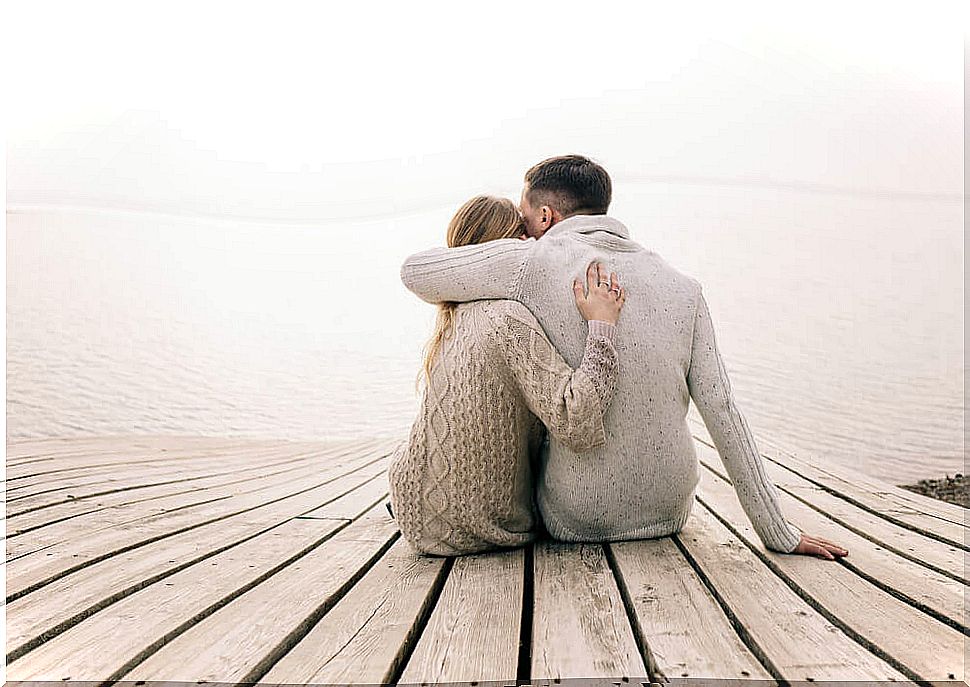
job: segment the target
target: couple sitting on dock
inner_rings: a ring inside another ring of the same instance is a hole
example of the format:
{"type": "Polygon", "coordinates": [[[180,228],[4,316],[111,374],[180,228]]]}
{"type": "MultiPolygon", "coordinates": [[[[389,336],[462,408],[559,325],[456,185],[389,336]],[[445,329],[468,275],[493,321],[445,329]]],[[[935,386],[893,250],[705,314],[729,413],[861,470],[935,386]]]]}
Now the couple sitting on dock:
{"type": "Polygon", "coordinates": [[[519,207],[507,199],[479,195],[463,205],[448,225],[447,248],[433,248],[408,257],[401,270],[402,282],[421,299],[439,306],[436,328],[427,348],[421,406],[408,438],[395,452],[388,470],[390,509],[407,541],[421,554],[451,556],[526,545],[544,534],[566,542],[604,542],[662,537],[680,532],[688,518],[701,474],[686,416],[693,399],[725,465],[742,506],[767,549],[832,559],[848,552],[829,541],[805,534],[785,520],[748,426],[736,406],[700,282],[670,267],[659,255],[631,240],[627,227],[607,214],[613,192],[609,175],[601,166],[582,156],[570,155],[547,159],[527,171],[519,207]]]}

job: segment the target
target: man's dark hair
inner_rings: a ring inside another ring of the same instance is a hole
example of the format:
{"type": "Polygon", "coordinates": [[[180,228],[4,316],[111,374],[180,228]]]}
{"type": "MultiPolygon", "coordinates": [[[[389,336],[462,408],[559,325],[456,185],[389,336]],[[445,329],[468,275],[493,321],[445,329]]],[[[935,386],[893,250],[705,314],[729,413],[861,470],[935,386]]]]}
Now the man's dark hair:
{"type": "Polygon", "coordinates": [[[610,177],[604,168],[586,157],[578,155],[566,155],[549,158],[535,165],[526,172],[524,180],[528,186],[527,197],[531,206],[548,205],[556,209],[564,216],[575,214],[606,214],[610,205],[612,191],[610,177]]]}

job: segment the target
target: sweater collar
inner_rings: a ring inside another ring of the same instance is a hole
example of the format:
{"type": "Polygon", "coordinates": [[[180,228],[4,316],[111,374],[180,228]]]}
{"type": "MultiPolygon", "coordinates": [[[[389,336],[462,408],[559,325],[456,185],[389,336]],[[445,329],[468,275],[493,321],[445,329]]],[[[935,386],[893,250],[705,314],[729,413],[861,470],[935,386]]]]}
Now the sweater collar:
{"type": "Polygon", "coordinates": [[[605,231],[625,239],[630,239],[629,230],[619,221],[606,215],[574,215],[561,221],[546,231],[543,237],[570,232],[587,234],[598,231],[605,231]]]}

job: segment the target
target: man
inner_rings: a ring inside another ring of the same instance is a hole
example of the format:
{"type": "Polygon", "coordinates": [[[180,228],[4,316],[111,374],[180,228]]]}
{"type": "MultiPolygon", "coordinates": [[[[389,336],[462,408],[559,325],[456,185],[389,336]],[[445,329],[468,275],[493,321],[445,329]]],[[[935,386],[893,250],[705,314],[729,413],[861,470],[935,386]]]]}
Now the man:
{"type": "Polygon", "coordinates": [[[583,156],[569,155],[547,159],[527,171],[520,204],[529,239],[508,239],[457,248],[434,248],[409,257],[400,270],[403,283],[426,302],[515,299],[530,309],[567,362],[575,368],[581,362],[586,329],[574,305],[571,284],[593,259],[601,262],[621,278],[628,298],[615,338],[621,369],[613,401],[604,418],[607,441],[603,447],[577,454],[550,437],[548,454],[541,457],[536,483],[536,501],[545,526],[555,539],[577,542],[598,542],[661,537],[679,532],[689,516],[699,478],[699,466],[686,418],[690,398],[695,402],[723,460],[743,508],[765,546],[773,551],[817,555],[831,560],[848,552],[839,546],[805,534],[785,520],[748,426],[734,403],[731,387],[715,342],[712,319],[699,282],[673,268],[656,253],[632,241],[625,225],[606,215],[611,201],[611,179],[602,167],[583,156]]]}

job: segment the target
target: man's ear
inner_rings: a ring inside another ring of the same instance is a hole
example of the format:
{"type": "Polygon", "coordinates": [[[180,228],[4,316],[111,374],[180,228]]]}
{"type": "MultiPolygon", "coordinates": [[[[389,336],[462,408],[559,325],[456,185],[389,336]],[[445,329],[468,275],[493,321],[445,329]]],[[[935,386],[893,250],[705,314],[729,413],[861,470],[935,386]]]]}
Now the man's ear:
{"type": "Polygon", "coordinates": [[[538,226],[534,228],[534,234],[537,239],[542,237],[550,228],[563,219],[562,215],[552,207],[547,205],[542,205],[537,210],[537,214],[538,226]]]}
{"type": "Polygon", "coordinates": [[[554,222],[554,218],[551,206],[543,205],[536,210],[536,217],[537,225],[533,227],[533,234],[536,239],[541,238],[547,230],[551,227],[554,222]]]}
{"type": "Polygon", "coordinates": [[[543,206],[540,210],[540,218],[544,231],[547,230],[564,219],[563,215],[556,209],[550,206],[543,206]],[[548,220],[544,219],[548,216],[548,220]]]}
{"type": "Polygon", "coordinates": [[[539,221],[543,231],[547,230],[557,222],[561,220],[554,208],[547,205],[542,205],[539,209],[539,221]]]}

